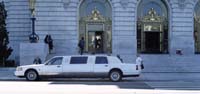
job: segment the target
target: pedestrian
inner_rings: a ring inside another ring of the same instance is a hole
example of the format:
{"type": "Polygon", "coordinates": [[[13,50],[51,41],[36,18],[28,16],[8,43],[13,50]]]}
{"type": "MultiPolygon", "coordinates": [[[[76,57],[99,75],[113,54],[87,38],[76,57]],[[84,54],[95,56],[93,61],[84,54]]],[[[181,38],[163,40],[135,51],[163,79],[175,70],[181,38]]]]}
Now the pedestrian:
{"type": "Polygon", "coordinates": [[[53,40],[50,34],[46,35],[46,36],[44,40],[45,43],[48,44],[49,51],[49,55],[53,49],[53,40]]]}
{"type": "Polygon", "coordinates": [[[80,51],[79,51],[82,56],[85,44],[84,38],[82,36],[81,40],[79,40],[78,46],[80,51]]]}
{"type": "Polygon", "coordinates": [[[34,59],[33,64],[41,64],[42,62],[40,58],[38,57],[40,56],[38,56],[34,59]]]}
{"type": "Polygon", "coordinates": [[[143,60],[140,55],[141,54],[137,54],[136,63],[136,64],[140,66],[141,69],[144,69],[143,60]]]}

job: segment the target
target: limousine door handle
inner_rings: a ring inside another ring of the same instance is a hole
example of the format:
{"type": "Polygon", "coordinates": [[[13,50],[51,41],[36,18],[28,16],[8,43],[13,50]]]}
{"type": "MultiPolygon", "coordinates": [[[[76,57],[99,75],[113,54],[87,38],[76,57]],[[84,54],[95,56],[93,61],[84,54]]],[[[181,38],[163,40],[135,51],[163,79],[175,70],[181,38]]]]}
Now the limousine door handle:
{"type": "Polygon", "coordinates": [[[57,68],[58,68],[62,67],[58,65],[57,68]]]}
{"type": "Polygon", "coordinates": [[[105,65],[105,67],[108,67],[108,65],[105,65]]]}

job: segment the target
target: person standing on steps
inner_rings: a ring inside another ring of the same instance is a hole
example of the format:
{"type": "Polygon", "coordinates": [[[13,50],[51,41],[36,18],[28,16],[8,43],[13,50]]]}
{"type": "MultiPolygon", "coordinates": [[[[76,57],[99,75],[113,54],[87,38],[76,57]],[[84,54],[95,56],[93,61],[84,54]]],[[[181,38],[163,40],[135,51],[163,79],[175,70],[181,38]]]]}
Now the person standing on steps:
{"type": "Polygon", "coordinates": [[[141,54],[137,54],[136,63],[136,64],[140,66],[141,69],[144,69],[143,60],[140,55],[141,54]]]}
{"type": "Polygon", "coordinates": [[[79,40],[78,46],[80,50],[80,52],[79,50],[81,56],[83,53],[84,48],[85,44],[84,37],[82,37],[81,40],[79,40]]]}
{"type": "Polygon", "coordinates": [[[34,59],[33,64],[41,64],[42,62],[40,58],[38,57],[40,56],[38,56],[34,59]]]}
{"type": "Polygon", "coordinates": [[[50,34],[47,34],[44,40],[45,43],[48,44],[49,52],[49,54],[51,54],[53,49],[53,40],[50,34]]]}

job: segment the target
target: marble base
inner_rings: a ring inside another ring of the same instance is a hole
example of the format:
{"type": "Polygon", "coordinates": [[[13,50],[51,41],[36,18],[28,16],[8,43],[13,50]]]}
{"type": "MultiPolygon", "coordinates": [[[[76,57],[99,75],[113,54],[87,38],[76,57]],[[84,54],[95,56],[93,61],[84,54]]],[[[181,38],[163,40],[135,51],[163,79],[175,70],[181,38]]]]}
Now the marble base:
{"type": "Polygon", "coordinates": [[[44,43],[21,43],[20,46],[20,65],[28,65],[33,64],[34,59],[38,56],[42,61],[43,64],[45,60],[48,53],[48,46],[44,43]]]}

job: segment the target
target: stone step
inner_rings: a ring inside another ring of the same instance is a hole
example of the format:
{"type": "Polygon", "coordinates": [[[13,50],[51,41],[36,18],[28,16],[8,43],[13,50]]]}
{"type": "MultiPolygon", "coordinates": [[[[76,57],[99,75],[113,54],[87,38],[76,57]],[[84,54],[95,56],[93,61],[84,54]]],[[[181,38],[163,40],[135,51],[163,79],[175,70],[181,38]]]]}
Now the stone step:
{"type": "Polygon", "coordinates": [[[159,56],[153,55],[145,55],[143,56],[144,62],[144,64],[146,67],[144,71],[147,72],[200,72],[200,65],[199,61],[200,61],[199,55],[192,55],[184,56],[168,55],[162,55],[164,56],[157,55],[159,56]]]}
{"type": "MultiPolygon", "coordinates": [[[[197,56],[192,55],[190,56],[184,56],[180,57],[176,56],[155,56],[157,55],[153,56],[152,55],[150,56],[142,56],[144,60],[145,70],[144,68],[143,72],[200,72],[200,62],[199,64],[200,59],[196,57],[199,57],[197,56]],[[180,61],[192,61],[190,62],[178,62],[180,61]],[[176,58],[178,59],[173,59],[176,58]]],[[[64,55],[68,55],[70,54],[60,53],[54,53],[49,55],[48,55],[46,59],[48,59],[54,56],[64,55]]]]}

